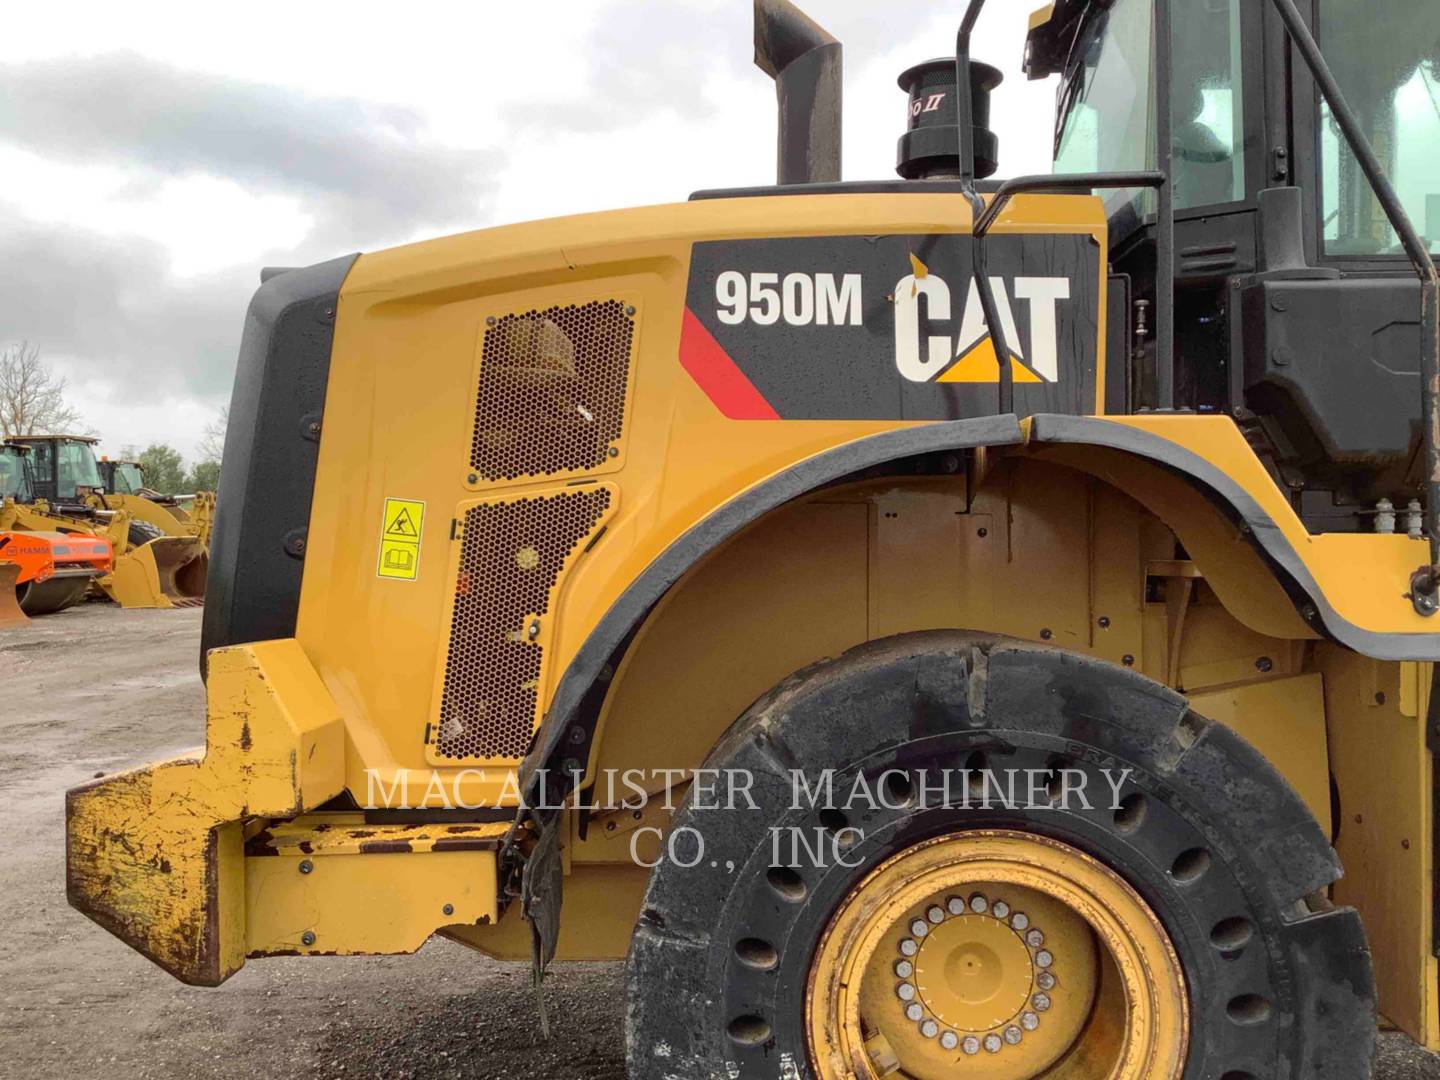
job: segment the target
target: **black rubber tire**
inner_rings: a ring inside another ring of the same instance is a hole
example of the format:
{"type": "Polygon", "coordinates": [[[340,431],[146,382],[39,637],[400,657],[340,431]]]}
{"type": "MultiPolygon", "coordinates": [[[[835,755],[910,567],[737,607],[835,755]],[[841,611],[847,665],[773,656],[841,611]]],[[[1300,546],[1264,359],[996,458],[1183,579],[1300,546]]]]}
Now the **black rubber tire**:
{"type": "Polygon", "coordinates": [[[888,638],[796,674],[753,706],[714,748],[705,767],[751,771],[758,811],[697,809],[691,791],[672,822],[679,862],[704,856],[691,870],[665,859],[652,873],[628,962],[627,1055],[633,1080],[812,1076],[804,1031],[804,989],[815,947],[838,904],[860,878],[896,851],[927,837],[974,827],[1021,828],[1051,836],[1089,852],[1127,879],[1162,919],[1184,967],[1192,1007],[1186,1078],[1364,1078],[1370,1074],[1376,1026],[1372,965],[1357,913],[1325,903],[1324,890],[1340,873],[1338,860],[1314,818],[1278,772],[1237,734],[1190,711],[1185,698],[1134,672],[1060,650],[956,631],[888,638]],[[834,770],[837,794],[862,770],[873,785],[889,769],[929,770],[973,768],[980,752],[990,768],[1045,769],[1061,758],[1108,794],[1098,769],[1133,770],[1119,794],[1129,811],[1117,816],[1108,797],[1093,808],[963,810],[915,801],[903,809],[863,806],[849,817],[865,838],[844,854],[860,868],[799,866],[797,878],[771,875],[770,828],[844,827],[820,808],[794,807],[790,770],[834,770]],[[735,947],[748,938],[771,944],[779,961],[767,971],[739,961],[735,947]],[[1249,940],[1212,942],[1214,928],[1248,920],[1249,940]],[[1184,882],[1171,872],[1183,854],[1208,868],[1184,882]]]}
{"type": "Polygon", "coordinates": [[[127,537],[129,546],[132,549],[139,547],[155,539],[165,536],[164,530],[148,522],[136,519],[132,519],[129,524],[127,537]]]}

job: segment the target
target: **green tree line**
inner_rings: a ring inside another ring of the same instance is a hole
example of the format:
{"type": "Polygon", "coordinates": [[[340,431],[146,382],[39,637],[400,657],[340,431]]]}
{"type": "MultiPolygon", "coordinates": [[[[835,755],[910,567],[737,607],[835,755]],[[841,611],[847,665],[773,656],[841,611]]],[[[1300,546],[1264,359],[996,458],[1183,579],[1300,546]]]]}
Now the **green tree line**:
{"type": "Polygon", "coordinates": [[[198,446],[195,462],[187,468],[181,453],[166,443],[153,443],[142,450],[127,445],[121,452],[122,459],[138,461],[144,469],[146,486],[162,494],[188,494],[203,491],[217,491],[226,429],[228,422],[228,407],[224,407],[206,427],[198,446]]]}
{"type": "Polygon", "coordinates": [[[215,491],[218,485],[220,466],[219,460],[199,460],[187,467],[181,453],[166,443],[153,443],[141,450],[134,447],[125,447],[119,456],[121,460],[138,461],[144,469],[146,486],[162,494],[188,494],[200,491],[215,491]]]}

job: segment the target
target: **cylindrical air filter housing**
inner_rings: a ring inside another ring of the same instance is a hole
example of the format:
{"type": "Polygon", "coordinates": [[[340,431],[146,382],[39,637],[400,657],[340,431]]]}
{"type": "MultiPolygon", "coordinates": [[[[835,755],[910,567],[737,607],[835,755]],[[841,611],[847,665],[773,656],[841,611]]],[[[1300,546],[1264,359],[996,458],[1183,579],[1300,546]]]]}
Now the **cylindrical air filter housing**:
{"type": "MultiPolygon", "coordinates": [[[[897,151],[897,173],[908,180],[959,176],[959,136],[956,99],[956,60],[952,57],[931,60],[910,68],[899,77],[899,86],[909,94],[907,131],[900,138],[897,151]]],[[[973,110],[971,121],[974,137],[976,177],[983,178],[991,175],[998,169],[998,139],[990,127],[990,92],[1003,81],[1003,74],[992,66],[972,60],[970,64],[973,110]]]]}

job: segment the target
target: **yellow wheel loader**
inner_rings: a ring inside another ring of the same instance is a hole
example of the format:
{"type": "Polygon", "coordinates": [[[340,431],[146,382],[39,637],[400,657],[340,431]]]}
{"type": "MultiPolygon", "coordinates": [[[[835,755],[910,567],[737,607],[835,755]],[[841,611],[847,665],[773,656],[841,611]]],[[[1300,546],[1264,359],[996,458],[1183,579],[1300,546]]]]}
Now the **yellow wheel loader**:
{"type": "Polygon", "coordinates": [[[125,461],[101,456],[97,463],[104,490],[92,493],[87,499],[87,504],[99,509],[125,509],[134,517],[161,529],[166,536],[195,536],[208,551],[210,530],[213,520],[214,492],[199,492],[186,496],[161,493],[147,486],[143,465],[139,462],[125,461]]]}
{"type": "Polygon", "coordinates": [[[215,986],[269,956],[407,953],[436,933],[536,972],[555,960],[626,960],[629,1075],[650,1078],[1363,1078],[1381,1020],[1440,1050],[1435,811],[1440,490],[1435,242],[1440,233],[1440,7],[1420,0],[1057,0],[1032,17],[1023,69],[1059,79],[1055,175],[992,180],[1004,155],[988,107],[1001,73],[968,55],[982,0],[970,0],[951,55],[908,69],[896,179],[840,179],[841,44],[785,0],[756,0],[756,57],[779,93],[778,185],[699,192],[683,203],[506,226],[266,275],[247,315],[227,435],[203,637],[208,729],[203,749],[72,789],[67,802],[69,902],[184,982],[215,986]]]}
{"type": "Polygon", "coordinates": [[[170,608],[203,604],[209,553],[200,537],[161,506],[141,496],[125,496],[113,506],[106,500],[91,437],[70,435],[31,435],[12,437],[7,443],[28,448],[34,493],[30,499],[8,501],[0,514],[0,528],[102,537],[108,539],[115,553],[112,570],[96,579],[93,585],[102,595],[126,608],[170,608]]]}

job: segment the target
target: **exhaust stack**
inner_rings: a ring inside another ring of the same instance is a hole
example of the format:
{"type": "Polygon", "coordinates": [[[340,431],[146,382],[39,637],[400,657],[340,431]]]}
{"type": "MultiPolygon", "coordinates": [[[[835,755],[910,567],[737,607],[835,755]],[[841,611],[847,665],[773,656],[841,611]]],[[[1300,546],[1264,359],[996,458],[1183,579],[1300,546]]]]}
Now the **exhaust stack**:
{"type": "Polygon", "coordinates": [[[841,177],[841,138],[843,69],[842,44],[788,0],[754,0],[755,64],[775,80],[778,106],[777,181],[781,185],[839,181],[841,177]]]}

